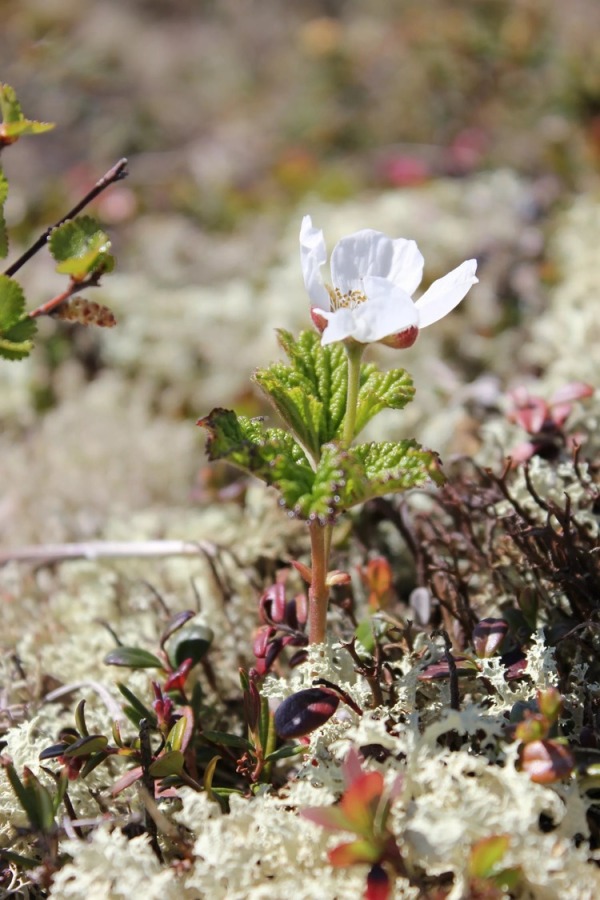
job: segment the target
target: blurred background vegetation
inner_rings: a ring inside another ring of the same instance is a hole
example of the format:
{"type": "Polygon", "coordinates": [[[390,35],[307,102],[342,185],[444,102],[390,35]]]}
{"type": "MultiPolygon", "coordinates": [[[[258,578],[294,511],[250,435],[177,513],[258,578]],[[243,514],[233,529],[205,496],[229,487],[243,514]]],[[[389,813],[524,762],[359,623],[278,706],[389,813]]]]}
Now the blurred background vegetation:
{"type": "Polygon", "coordinates": [[[256,215],[287,209],[309,190],[329,199],[345,198],[361,190],[412,184],[443,174],[460,177],[478,169],[509,165],[528,175],[553,174],[569,187],[582,188],[597,174],[600,157],[600,8],[594,0],[459,0],[450,4],[442,0],[312,0],[299,4],[252,0],[162,0],[1,0],[0,45],[3,80],[13,85],[29,115],[58,123],[54,133],[6,155],[6,167],[13,180],[12,216],[23,232],[57,213],[117,157],[130,156],[132,176],[120,198],[106,198],[102,214],[118,223],[148,212],[182,216],[201,229],[232,231],[256,215]]]}

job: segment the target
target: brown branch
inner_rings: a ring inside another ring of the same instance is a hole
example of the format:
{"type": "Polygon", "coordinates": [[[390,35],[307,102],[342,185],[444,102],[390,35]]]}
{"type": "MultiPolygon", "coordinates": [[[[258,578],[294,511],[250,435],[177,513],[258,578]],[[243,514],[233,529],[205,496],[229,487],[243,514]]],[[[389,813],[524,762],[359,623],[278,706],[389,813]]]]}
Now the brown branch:
{"type": "Polygon", "coordinates": [[[127,177],[129,173],[127,169],[127,158],[122,158],[98,180],[92,189],[63,217],[57,222],[45,230],[28,250],[27,250],[5,270],[4,274],[11,277],[41,249],[45,246],[53,230],[73,218],[86,206],[101,193],[111,185],[127,177]]]}
{"type": "Polygon", "coordinates": [[[96,287],[98,286],[101,273],[95,273],[88,278],[82,281],[76,281],[72,279],[67,289],[49,300],[45,302],[35,309],[28,313],[29,318],[35,318],[44,315],[49,315],[52,313],[72,296],[90,287],[96,287]]]}

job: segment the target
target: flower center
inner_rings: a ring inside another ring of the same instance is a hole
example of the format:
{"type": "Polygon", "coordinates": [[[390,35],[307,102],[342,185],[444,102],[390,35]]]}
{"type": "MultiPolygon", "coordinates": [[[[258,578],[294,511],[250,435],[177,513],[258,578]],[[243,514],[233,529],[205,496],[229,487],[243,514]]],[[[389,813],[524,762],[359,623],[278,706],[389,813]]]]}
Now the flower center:
{"type": "Polygon", "coordinates": [[[364,292],[358,289],[354,289],[344,294],[337,288],[330,285],[325,285],[330,296],[331,308],[332,311],[336,311],[342,308],[354,309],[358,306],[366,302],[368,298],[364,292]]]}

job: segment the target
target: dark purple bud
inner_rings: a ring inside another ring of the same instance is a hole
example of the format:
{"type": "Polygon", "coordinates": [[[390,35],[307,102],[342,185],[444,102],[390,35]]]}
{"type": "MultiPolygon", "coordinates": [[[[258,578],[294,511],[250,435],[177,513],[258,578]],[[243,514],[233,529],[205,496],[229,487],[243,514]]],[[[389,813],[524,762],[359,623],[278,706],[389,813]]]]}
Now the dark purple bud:
{"type": "MultiPolygon", "coordinates": [[[[424,668],[417,678],[422,681],[433,681],[448,678],[450,674],[449,666],[447,660],[440,660],[439,662],[431,664],[424,668]]],[[[464,656],[455,656],[454,660],[456,667],[456,673],[458,677],[463,677],[474,676],[478,673],[479,669],[476,662],[464,656]]]]}
{"type": "Polygon", "coordinates": [[[515,648],[501,656],[501,661],[505,668],[505,679],[508,681],[515,680],[525,677],[527,666],[527,659],[521,648],[515,648]]]}
{"type": "Polygon", "coordinates": [[[295,598],[287,602],[285,612],[285,623],[291,628],[297,630],[299,626],[297,615],[297,610],[295,598]]]}
{"type": "Polygon", "coordinates": [[[291,669],[297,666],[306,661],[308,655],[306,650],[299,650],[291,656],[289,660],[289,665],[291,669]]]}
{"type": "Polygon", "coordinates": [[[508,632],[509,628],[507,622],[503,619],[490,617],[481,620],[475,627],[473,631],[473,644],[476,655],[480,658],[488,658],[494,655],[508,632]]]}
{"type": "Polygon", "coordinates": [[[367,877],[367,883],[365,895],[365,900],[386,900],[390,897],[391,887],[389,876],[385,870],[380,864],[376,863],[371,868],[367,877]]]}
{"type": "Polygon", "coordinates": [[[300,737],[310,733],[328,721],[339,705],[339,697],[332,691],[321,688],[310,688],[298,692],[286,698],[276,710],[274,718],[275,729],[280,738],[287,739],[300,737]]]}
{"type": "Polygon", "coordinates": [[[308,602],[306,594],[301,593],[294,598],[296,617],[299,625],[303,626],[306,624],[308,616],[308,602]]]}
{"type": "Polygon", "coordinates": [[[262,595],[259,602],[259,610],[261,617],[266,624],[280,624],[285,620],[286,606],[285,587],[283,583],[275,583],[268,588],[262,595]]]}
{"type": "Polygon", "coordinates": [[[276,632],[276,629],[271,626],[263,626],[256,633],[253,644],[253,651],[256,658],[265,658],[267,654],[269,642],[276,632]]]}

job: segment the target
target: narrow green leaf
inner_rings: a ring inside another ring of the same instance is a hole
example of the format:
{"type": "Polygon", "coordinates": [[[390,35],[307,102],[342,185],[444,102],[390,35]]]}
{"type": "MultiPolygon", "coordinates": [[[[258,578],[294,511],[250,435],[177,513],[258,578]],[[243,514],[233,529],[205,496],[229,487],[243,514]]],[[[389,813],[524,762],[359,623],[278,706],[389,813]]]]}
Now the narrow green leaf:
{"type": "Polygon", "coordinates": [[[40,753],[38,758],[41,762],[49,759],[53,759],[64,755],[65,751],[71,746],[71,743],[61,742],[60,743],[47,747],[40,753]]]}
{"type": "Polygon", "coordinates": [[[190,707],[184,707],[180,710],[182,714],[170,731],[167,738],[166,744],[168,749],[185,751],[188,745],[192,735],[194,726],[193,714],[190,707]]]}
{"type": "Polygon", "coordinates": [[[165,669],[161,660],[153,654],[141,648],[131,647],[118,647],[106,654],[104,658],[104,663],[108,665],[113,665],[134,668],[156,668],[165,669]]]}
{"type": "Polygon", "coordinates": [[[246,670],[240,667],[239,672],[240,683],[243,693],[249,691],[250,685],[250,680],[248,674],[246,670]]]}
{"type": "Polygon", "coordinates": [[[210,760],[205,769],[203,780],[203,785],[205,790],[211,799],[216,799],[212,786],[216,767],[221,758],[219,755],[215,755],[210,760]]]}
{"type": "Polygon", "coordinates": [[[3,210],[0,206],[0,258],[4,259],[8,255],[9,245],[8,235],[6,227],[6,223],[3,210]]]}
{"type": "Polygon", "coordinates": [[[35,806],[33,797],[27,787],[19,777],[13,764],[9,763],[6,767],[7,775],[14,792],[22,808],[26,814],[32,826],[35,819],[35,806]]]}
{"type": "Polygon", "coordinates": [[[373,629],[373,622],[370,617],[360,622],[355,630],[355,636],[367,653],[374,653],[376,645],[373,629]]]}
{"type": "Polygon", "coordinates": [[[53,811],[55,817],[66,794],[69,782],[69,779],[67,770],[63,768],[57,780],[57,792],[53,801],[53,811]]]}
{"type": "Polygon", "coordinates": [[[0,858],[16,865],[21,868],[27,869],[36,867],[40,865],[41,861],[42,860],[30,857],[26,857],[3,848],[0,848],[0,858]]]}
{"type": "Polygon", "coordinates": [[[252,744],[246,738],[236,735],[224,732],[217,731],[203,730],[201,736],[212,743],[249,750],[253,749],[252,744]]]}
{"type": "Polygon", "coordinates": [[[268,700],[265,696],[260,696],[260,711],[258,723],[258,738],[263,752],[267,751],[271,736],[273,733],[273,745],[275,745],[276,737],[274,730],[274,715],[270,710],[268,700]]]}
{"type": "Polygon", "coordinates": [[[111,753],[104,751],[99,752],[91,755],[81,770],[80,777],[84,779],[98,766],[112,755],[111,753]]]}
{"type": "Polygon", "coordinates": [[[295,756],[305,753],[307,749],[305,745],[301,744],[297,744],[295,745],[286,745],[271,753],[265,757],[265,762],[273,762],[295,756]]]}
{"type": "Polygon", "coordinates": [[[25,767],[24,770],[23,783],[28,794],[33,815],[30,819],[32,827],[46,833],[52,830],[54,823],[54,802],[52,796],[48,790],[39,780],[29,768],[25,767]]]}
{"type": "Polygon", "coordinates": [[[184,761],[184,757],[182,752],[178,750],[172,750],[164,753],[160,756],[150,765],[148,770],[150,775],[155,778],[160,778],[172,775],[179,775],[183,769],[184,761]]]}
{"type": "Polygon", "coordinates": [[[87,737],[89,734],[86,723],[85,716],[85,699],[82,699],[77,705],[74,716],[75,718],[76,727],[82,737],[87,737]]]}
{"type": "Polygon", "coordinates": [[[67,758],[77,758],[94,754],[104,749],[108,743],[108,738],[103,735],[98,734],[94,735],[88,735],[79,739],[69,746],[63,755],[67,758]]]}
{"type": "Polygon", "coordinates": [[[118,682],[117,687],[121,693],[130,704],[130,708],[124,708],[124,711],[136,725],[144,718],[149,720],[155,726],[157,721],[154,712],[145,706],[130,690],[125,684],[118,682]],[[128,709],[132,712],[136,714],[136,718],[129,716],[128,709]]]}
{"type": "Polygon", "coordinates": [[[510,843],[510,836],[506,834],[495,835],[480,840],[472,847],[469,858],[469,874],[474,877],[486,879],[497,873],[498,867],[509,847],[510,843]]]}

